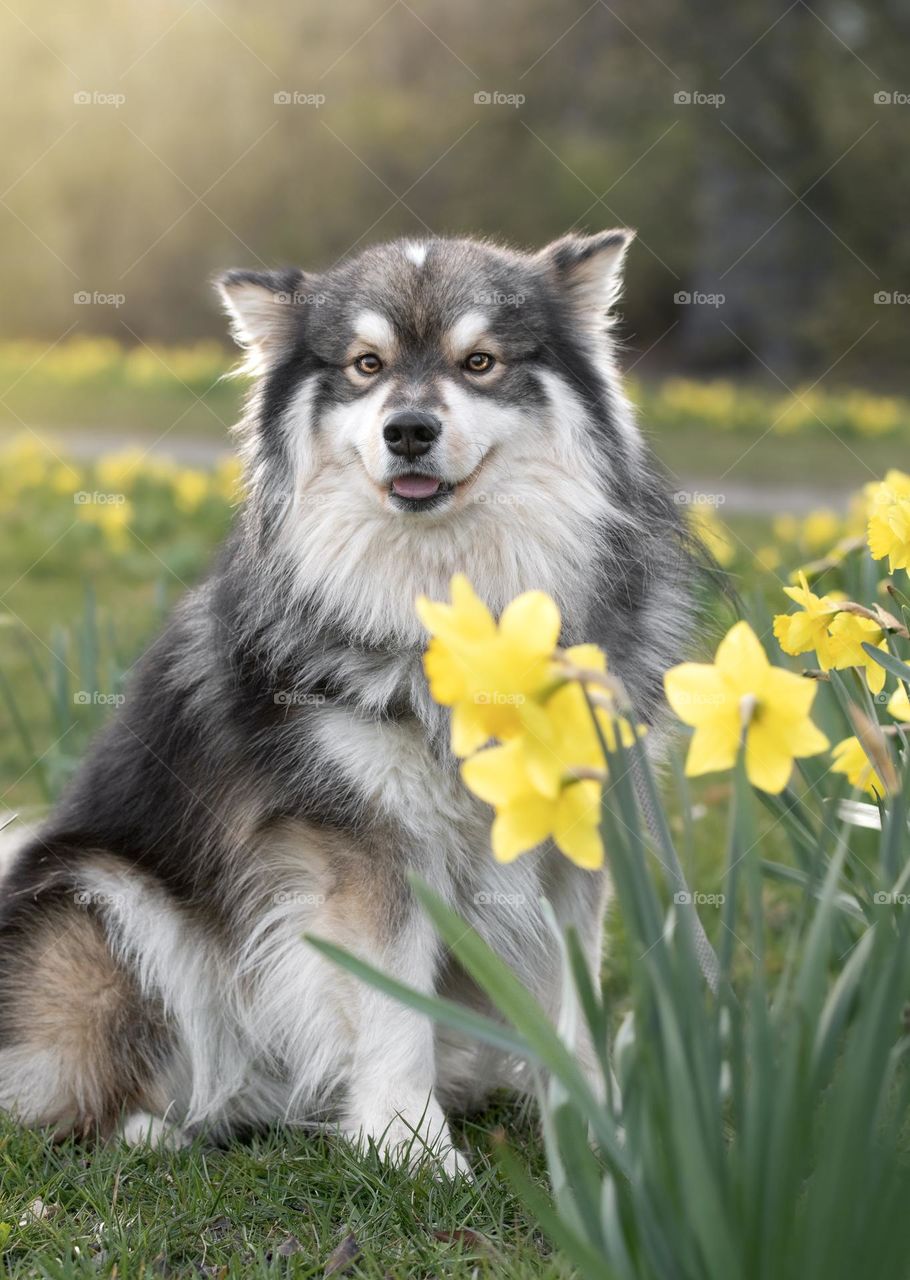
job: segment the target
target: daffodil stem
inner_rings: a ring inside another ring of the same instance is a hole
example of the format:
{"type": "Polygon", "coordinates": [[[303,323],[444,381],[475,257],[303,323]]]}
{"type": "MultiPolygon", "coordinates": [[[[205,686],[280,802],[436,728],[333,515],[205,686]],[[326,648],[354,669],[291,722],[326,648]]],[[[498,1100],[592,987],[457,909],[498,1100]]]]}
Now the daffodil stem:
{"type": "Polygon", "coordinates": [[[604,783],[608,782],[608,775],[606,771],[591,767],[577,766],[567,770],[567,777],[574,781],[589,780],[604,783]]]}
{"type": "Polygon", "coordinates": [[[838,603],[838,612],[846,612],[864,618],[873,622],[885,632],[899,636],[905,639],[910,639],[910,634],[907,629],[895,616],[878,606],[871,609],[856,602],[849,601],[838,603]]]}
{"type": "Polygon", "coordinates": [[[567,679],[576,681],[586,686],[597,686],[608,691],[622,706],[630,706],[629,700],[622,682],[617,678],[597,669],[579,666],[567,659],[561,651],[557,651],[555,657],[562,673],[567,679]]]}

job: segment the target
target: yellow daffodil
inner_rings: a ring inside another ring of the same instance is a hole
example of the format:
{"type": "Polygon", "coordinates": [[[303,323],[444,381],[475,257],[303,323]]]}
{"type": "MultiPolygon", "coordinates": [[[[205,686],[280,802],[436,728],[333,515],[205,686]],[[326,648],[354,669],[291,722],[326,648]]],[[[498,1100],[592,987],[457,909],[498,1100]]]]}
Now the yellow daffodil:
{"type": "Polygon", "coordinates": [[[417,602],[418,615],[432,637],[423,662],[434,700],[452,708],[452,748],[457,756],[468,756],[492,738],[509,739],[524,730],[523,707],[554,682],[552,657],[558,641],[561,622],[557,605],[543,592],[528,592],[516,598],[505,609],[498,624],[462,574],[452,578],[452,604],[432,602],[422,596],[417,602]]]}
{"type": "Polygon", "coordinates": [[[525,768],[534,785],[542,794],[551,798],[557,797],[568,776],[576,769],[604,771],[606,766],[597,730],[598,726],[609,751],[617,750],[617,736],[625,747],[631,746],[635,739],[635,731],[629,722],[603,706],[595,707],[597,728],[582,686],[573,680],[564,684],[548,697],[543,705],[527,704],[523,714],[524,732],[518,740],[524,755],[525,768]]]}
{"type": "Polygon", "coordinates": [[[900,569],[910,569],[910,496],[889,485],[886,481],[875,490],[872,497],[867,534],[869,547],[873,559],[879,560],[888,557],[890,572],[900,569]]]}
{"type": "Polygon", "coordinates": [[[803,522],[801,533],[803,543],[810,552],[820,552],[825,550],[839,537],[841,522],[837,514],[829,509],[819,509],[810,513],[803,522]]]}
{"type": "Polygon", "coordinates": [[[100,530],[105,540],[114,550],[122,551],[129,547],[129,526],[134,517],[133,509],[128,500],[123,499],[119,501],[91,502],[77,505],[74,510],[78,518],[83,522],[100,530]]]}
{"type": "Polygon", "coordinates": [[[71,496],[80,489],[82,482],[80,473],[64,463],[54,468],[50,476],[50,486],[55,494],[71,496]]]}
{"type": "Polygon", "coordinates": [[[772,530],[775,537],[779,542],[788,543],[795,543],[799,536],[800,527],[797,518],[791,514],[784,514],[775,518],[772,523],[772,530]]]}
{"type": "Polygon", "coordinates": [[[900,496],[910,497],[910,474],[900,471],[899,469],[893,468],[886,473],[884,483],[900,496]]]}
{"type": "Polygon", "coordinates": [[[828,670],[834,663],[834,656],[831,650],[829,628],[838,608],[837,602],[830,596],[819,597],[810,590],[805,574],[801,570],[798,575],[799,586],[784,587],[784,593],[800,606],[800,610],[791,614],[782,614],[775,616],[773,626],[775,636],[784,652],[793,656],[815,649],[821,669],[828,670]]]}
{"type": "Polygon", "coordinates": [[[905,687],[902,683],[891,697],[887,705],[887,710],[892,717],[901,721],[910,722],[910,700],[905,687]]]}
{"type": "Polygon", "coordinates": [[[210,478],[206,472],[190,469],[182,469],[173,477],[173,489],[176,505],[183,511],[189,513],[195,512],[199,508],[209,495],[211,484],[210,478]]]}
{"type": "Polygon", "coordinates": [[[845,774],[852,786],[862,788],[873,796],[884,797],[886,789],[880,777],[868,759],[857,736],[851,736],[837,743],[832,749],[832,772],[845,774]]]}
{"type": "Polygon", "coordinates": [[[768,545],[759,548],[755,555],[755,563],[757,568],[761,571],[769,573],[775,572],[781,565],[783,557],[779,549],[773,545],[768,545]]]}
{"type": "Polygon", "coordinates": [[[142,473],[146,462],[147,449],[134,448],[102,456],[95,465],[95,474],[99,485],[104,489],[115,492],[130,492],[142,473]]]}
{"type": "Polygon", "coordinates": [[[868,687],[873,694],[878,694],[885,685],[886,669],[868,655],[862,647],[865,642],[881,650],[887,650],[887,643],[882,630],[874,621],[848,612],[839,612],[831,623],[830,632],[830,652],[833,657],[833,666],[839,670],[855,667],[864,669],[868,687]]]}
{"type": "Polygon", "coordinates": [[[491,842],[494,855],[499,861],[506,862],[552,838],[563,853],[579,866],[590,869],[599,867],[603,861],[603,848],[600,835],[601,783],[587,779],[571,782],[559,789],[555,796],[542,795],[529,775],[521,740],[515,740],[480,751],[462,765],[461,774],[468,788],[477,796],[495,807],[496,813],[491,830],[491,842]]]}
{"type": "Polygon", "coordinates": [[[689,777],[734,766],[741,739],[745,737],[745,766],[750,782],[759,789],[775,794],[784,788],[792,770],[794,759],[813,755],[827,748],[829,742],[809,718],[816,691],[816,684],[770,664],[760,642],[747,622],[736,623],[718,647],[714,664],[684,663],[665,673],[665,688],[669,704],[683,722],[695,728],[685,767],[689,777]]]}

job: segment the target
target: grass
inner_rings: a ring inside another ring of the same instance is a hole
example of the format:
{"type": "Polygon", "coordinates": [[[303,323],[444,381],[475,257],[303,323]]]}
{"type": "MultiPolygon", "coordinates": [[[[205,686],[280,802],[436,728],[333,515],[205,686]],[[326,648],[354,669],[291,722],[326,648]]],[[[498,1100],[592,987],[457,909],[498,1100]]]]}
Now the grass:
{"type": "Polygon", "coordinates": [[[500,1109],[481,1123],[464,1125],[464,1139],[471,1150],[476,1179],[474,1185],[436,1180],[425,1170],[414,1176],[381,1165],[373,1155],[358,1160],[346,1145],[326,1136],[280,1130],[217,1150],[201,1143],[176,1154],[109,1146],[89,1150],[68,1142],[54,1147],[41,1134],[20,1132],[0,1121],[0,1220],[12,1225],[3,1260],[10,1278],[41,1276],[64,1280],[102,1275],[125,1277],[203,1275],[226,1277],[323,1276],[342,1247],[356,1260],[357,1274],[368,1277],[406,1276],[463,1277],[502,1274],[548,1280],[568,1274],[505,1185],[490,1156],[490,1126],[502,1125],[536,1176],[542,1177],[542,1153],[531,1126],[517,1111],[500,1109]]]}

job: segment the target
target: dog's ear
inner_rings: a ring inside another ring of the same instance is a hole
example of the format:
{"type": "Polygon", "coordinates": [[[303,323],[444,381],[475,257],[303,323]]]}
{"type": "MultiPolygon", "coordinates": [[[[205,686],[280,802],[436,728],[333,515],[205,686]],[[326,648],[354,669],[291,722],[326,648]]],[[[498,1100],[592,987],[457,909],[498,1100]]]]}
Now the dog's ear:
{"type": "Polygon", "coordinates": [[[272,357],[292,344],[301,331],[303,310],[310,292],[305,274],[295,267],[277,271],[232,270],[216,278],[215,286],[230,318],[232,335],[237,343],[260,358],[272,357]]]}
{"type": "Polygon", "coordinates": [[[599,329],[605,316],[617,299],[621,290],[623,261],[636,232],[628,229],[614,229],[591,235],[567,235],[545,247],[538,257],[553,281],[568,297],[582,319],[599,329]]]}

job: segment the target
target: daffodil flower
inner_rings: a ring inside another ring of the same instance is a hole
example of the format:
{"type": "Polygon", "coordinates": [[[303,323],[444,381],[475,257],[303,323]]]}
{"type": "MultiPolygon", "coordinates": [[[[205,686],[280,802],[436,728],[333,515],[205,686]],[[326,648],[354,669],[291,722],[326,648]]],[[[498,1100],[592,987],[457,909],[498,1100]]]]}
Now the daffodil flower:
{"type": "Polygon", "coordinates": [[[887,641],[881,628],[873,620],[847,612],[839,612],[830,627],[830,650],[833,655],[833,666],[839,670],[855,667],[864,669],[868,687],[873,694],[880,693],[886,681],[886,670],[863,649],[863,644],[867,643],[882,651],[887,650],[887,641]]]}
{"type": "Polygon", "coordinates": [[[419,597],[416,612],[432,637],[423,662],[434,700],[453,709],[451,735],[453,753],[465,758],[493,738],[507,740],[524,730],[523,708],[554,682],[553,654],[558,642],[561,623],[558,607],[548,595],[535,590],[517,597],[504,610],[498,624],[462,574],[452,579],[452,604],[438,603],[419,597]]]}
{"type": "Polygon", "coordinates": [[[828,740],[809,718],[816,691],[815,683],[770,664],[760,642],[747,622],[736,623],[718,647],[714,664],[682,663],[665,674],[665,689],[670,706],[683,722],[695,727],[686,762],[686,774],[693,776],[734,767],[741,741],[745,741],[745,767],[750,782],[757,788],[776,795],[787,785],[795,759],[814,755],[828,748],[828,740]]]}
{"type": "MultiPolygon", "coordinates": [[[[557,797],[568,775],[578,770],[605,771],[606,765],[600,741],[601,735],[609,751],[617,749],[617,735],[624,746],[631,746],[637,734],[632,725],[614,709],[612,697],[607,697],[608,706],[604,706],[604,694],[597,690],[593,691],[594,712],[581,684],[573,680],[563,684],[541,704],[528,704],[521,713],[526,730],[520,739],[526,771],[540,793],[551,798],[557,797]]],[[[593,646],[579,646],[566,651],[566,659],[578,666],[606,673],[604,654],[593,646]]],[[[638,737],[645,733],[644,727],[638,727],[638,737]]]]}
{"type": "Polygon", "coordinates": [[[836,512],[822,508],[809,513],[803,523],[801,533],[804,544],[809,551],[815,553],[820,552],[835,542],[841,530],[841,522],[836,512]]]}
{"type": "Polygon", "coordinates": [[[901,684],[891,697],[887,705],[887,711],[894,718],[904,722],[910,722],[910,699],[905,686],[901,684]]]}
{"type": "Polygon", "coordinates": [[[600,833],[601,785],[597,780],[583,779],[569,782],[551,796],[541,794],[529,774],[522,740],[515,739],[480,751],[461,766],[462,777],[469,790],[497,810],[491,829],[491,843],[494,856],[501,862],[508,862],[552,838],[563,853],[580,867],[594,869],[602,865],[604,854],[600,833]]]}
{"type": "Polygon", "coordinates": [[[834,656],[831,650],[828,628],[838,609],[838,604],[832,596],[827,595],[820,597],[811,591],[804,572],[799,571],[799,586],[784,588],[784,593],[800,606],[800,610],[791,614],[780,614],[775,616],[773,626],[775,636],[784,652],[793,655],[815,650],[821,669],[827,670],[834,665],[834,656]]]}
{"type": "Polygon", "coordinates": [[[857,736],[851,736],[837,743],[832,749],[832,772],[845,774],[852,786],[861,788],[873,796],[884,797],[886,789],[882,780],[870,762],[857,736]]]}
{"type": "Polygon", "coordinates": [[[885,481],[872,494],[867,534],[871,555],[876,560],[888,557],[890,572],[900,569],[910,569],[910,494],[892,487],[885,481]]]}

